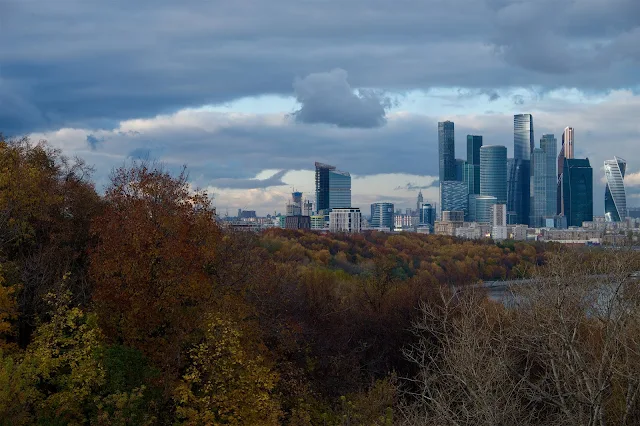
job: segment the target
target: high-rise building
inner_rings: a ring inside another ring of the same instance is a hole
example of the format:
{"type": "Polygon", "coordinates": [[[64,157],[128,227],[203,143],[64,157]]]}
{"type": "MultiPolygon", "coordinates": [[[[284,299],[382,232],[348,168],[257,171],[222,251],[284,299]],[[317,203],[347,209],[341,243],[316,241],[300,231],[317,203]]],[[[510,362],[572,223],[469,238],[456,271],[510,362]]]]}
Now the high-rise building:
{"type": "Polygon", "coordinates": [[[456,180],[456,167],[454,133],[454,123],[450,121],[438,122],[439,157],[439,176],[440,182],[456,180]]]}
{"type": "Polygon", "coordinates": [[[351,203],[351,178],[350,173],[336,170],[337,167],[315,162],[316,172],[315,180],[316,186],[316,208],[319,213],[327,214],[332,208],[343,208],[350,207],[351,203]]]}
{"type": "Polygon", "coordinates": [[[564,163],[564,159],[567,158],[571,159],[574,158],[574,129],[571,127],[566,127],[564,130],[562,135],[561,146],[557,161],[557,202],[556,211],[558,215],[564,215],[564,209],[563,202],[564,198],[562,192],[563,188],[562,179],[564,163]]]}
{"type": "Polygon", "coordinates": [[[518,198],[510,203],[515,209],[516,216],[519,223],[528,224],[530,213],[530,207],[532,171],[530,162],[532,153],[535,146],[534,135],[533,118],[531,114],[518,114],[514,116],[514,160],[517,160],[517,166],[514,183],[515,187],[513,192],[518,198]]]}
{"type": "Polygon", "coordinates": [[[455,181],[444,181],[440,183],[441,211],[462,211],[466,212],[468,207],[468,196],[467,187],[464,182],[453,180],[455,181]]]}
{"type": "Polygon", "coordinates": [[[514,116],[514,159],[530,160],[530,156],[535,146],[533,124],[533,118],[531,114],[518,114],[514,116]]]}
{"type": "Polygon", "coordinates": [[[290,202],[286,206],[286,216],[302,216],[302,192],[293,191],[292,198],[290,202]]]}
{"type": "Polygon", "coordinates": [[[496,197],[498,204],[505,204],[507,201],[507,147],[496,145],[486,145],[480,148],[480,195],[496,197]]]}
{"type": "Polygon", "coordinates": [[[416,211],[419,213],[417,214],[419,214],[421,207],[424,201],[424,198],[422,193],[420,189],[417,199],[416,211]]]}
{"type": "Polygon", "coordinates": [[[509,225],[524,224],[528,224],[529,218],[529,200],[528,195],[530,191],[523,193],[523,187],[522,182],[529,177],[529,168],[530,162],[513,158],[507,159],[507,216],[509,225]],[[526,210],[527,216],[522,216],[526,210]]]}
{"type": "Polygon", "coordinates": [[[371,220],[370,224],[372,228],[383,228],[392,229],[394,225],[394,204],[390,203],[382,202],[379,202],[371,204],[371,220]]]}
{"type": "Polygon", "coordinates": [[[546,180],[545,187],[546,197],[545,217],[554,217],[557,213],[556,209],[557,197],[557,185],[556,164],[557,144],[557,140],[553,134],[546,134],[548,135],[543,135],[540,141],[541,148],[545,153],[545,172],[546,180]]]}
{"type": "Polygon", "coordinates": [[[329,214],[329,226],[330,232],[360,233],[361,229],[361,213],[359,208],[333,208],[329,214]]]}
{"type": "Polygon", "coordinates": [[[492,224],[491,237],[495,240],[504,240],[508,238],[507,217],[507,211],[506,204],[494,204],[492,207],[492,224]]]}
{"type": "Polygon", "coordinates": [[[581,226],[584,221],[593,221],[593,171],[590,165],[589,159],[571,159],[565,158],[563,168],[563,176],[562,180],[563,188],[563,203],[567,226],[581,226]]]}
{"type": "Polygon", "coordinates": [[[428,225],[431,233],[434,231],[435,218],[436,214],[435,209],[430,203],[422,203],[419,210],[420,213],[419,218],[419,225],[428,225]]]}
{"type": "Polygon", "coordinates": [[[533,170],[531,182],[531,200],[530,205],[531,211],[529,224],[533,227],[543,227],[546,223],[545,218],[555,216],[557,183],[556,182],[556,170],[555,172],[556,159],[557,141],[553,134],[544,134],[540,140],[540,148],[535,148],[532,154],[531,162],[531,166],[533,170]]]}
{"type": "Polygon", "coordinates": [[[613,160],[605,160],[604,164],[606,181],[605,196],[605,217],[608,222],[617,222],[624,221],[627,216],[627,212],[626,193],[624,183],[624,179],[626,171],[626,161],[615,156],[613,160]]]}
{"type": "Polygon", "coordinates": [[[465,160],[461,159],[456,159],[456,180],[459,181],[463,181],[463,177],[464,169],[466,163],[465,160]]]}
{"type": "Polygon", "coordinates": [[[545,152],[540,148],[534,148],[532,153],[531,164],[533,171],[533,175],[531,181],[531,187],[530,216],[529,225],[532,227],[542,227],[546,210],[546,190],[546,178],[545,173],[546,169],[545,160],[546,162],[545,152]]]}
{"type": "Polygon", "coordinates": [[[463,173],[463,180],[467,183],[469,190],[469,194],[480,194],[480,149],[483,144],[482,136],[474,135],[467,135],[467,159],[463,173]]]}
{"type": "Polygon", "coordinates": [[[491,223],[492,206],[497,205],[497,199],[495,196],[477,195],[469,195],[469,213],[467,216],[468,221],[487,224],[491,223]]]}
{"type": "Polygon", "coordinates": [[[465,163],[463,173],[463,180],[467,187],[468,195],[479,194],[480,192],[480,165],[465,163]]]}
{"type": "Polygon", "coordinates": [[[467,164],[480,165],[480,149],[483,144],[483,140],[482,136],[476,135],[467,135],[467,164]]]}

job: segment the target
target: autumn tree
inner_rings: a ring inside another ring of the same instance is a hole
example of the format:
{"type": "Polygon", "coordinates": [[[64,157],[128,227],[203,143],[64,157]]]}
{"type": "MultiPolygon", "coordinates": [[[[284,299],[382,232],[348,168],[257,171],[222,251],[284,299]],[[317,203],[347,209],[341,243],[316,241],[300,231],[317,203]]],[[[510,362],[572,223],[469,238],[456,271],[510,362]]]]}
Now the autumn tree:
{"type": "Polygon", "coordinates": [[[48,308],[42,296],[55,290],[63,277],[67,275],[67,287],[71,290],[74,303],[86,303],[90,296],[86,276],[87,262],[86,249],[89,238],[89,224],[100,205],[98,197],[90,180],[91,169],[80,159],[70,159],[62,155],[60,151],[52,148],[45,142],[34,144],[27,138],[16,140],[5,140],[0,134],[0,263],[6,286],[21,289],[14,292],[17,298],[19,315],[19,343],[26,345],[39,316],[48,308]]]}
{"type": "Polygon", "coordinates": [[[182,352],[189,341],[197,340],[197,331],[205,312],[215,296],[215,281],[207,270],[207,266],[215,262],[216,242],[222,237],[215,222],[209,198],[202,192],[192,191],[185,171],[175,177],[158,165],[143,162],[115,170],[105,194],[106,207],[104,213],[94,221],[92,231],[98,243],[91,251],[91,275],[94,285],[94,306],[106,333],[111,341],[139,349],[156,363],[169,376],[175,374],[183,363],[182,352]]]}

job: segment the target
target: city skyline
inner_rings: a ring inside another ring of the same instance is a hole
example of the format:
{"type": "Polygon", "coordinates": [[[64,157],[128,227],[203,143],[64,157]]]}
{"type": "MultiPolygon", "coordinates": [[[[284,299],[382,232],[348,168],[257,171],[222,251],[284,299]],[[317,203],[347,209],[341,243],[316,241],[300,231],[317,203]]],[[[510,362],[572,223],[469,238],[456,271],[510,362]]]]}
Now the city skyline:
{"type": "MultiPolygon", "coordinates": [[[[174,171],[186,163],[193,186],[210,191],[220,211],[249,207],[263,214],[282,209],[292,185],[307,193],[313,192],[313,161],[335,164],[352,173],[353,203],[364,206],[384,197],[399,206],[413,206],[416,187],[422,187],[426,199],[437,200],[437,122],[454,121],[458,138],[454,158],[466,159],[464,136],[483,135],[485,145],[506,145],[509,159],[513,157],[513,114],[530,113],[535,117],[535,137],[552,132],[560,142],[564,127],[575,128],[575,158],[590,158],[594,168],[594,194],[604,193],[602,164],[614,154],[628,159],[628,205],[640,205],[639,165],[632,154],[640,139],[636,118],[640,112],[639,62],[636,48],[638,1],[617,0],[613,8],[594,1],[558,2],[475,1],[427,2],[408,0],[398,6],[388,2],[326,0],[309,4],[283,0],[243,7],[236,4],[197,0],[176,4],[135,2],[123,10],[117,2],[95,1],[90,7],[78,0],[64,2],[7,0],[3,3],[1,32],[5,47],[0,53],[0,131],[10,136],[30,135],[34,141],[46,139],[70,157],[77,155],[95,167],[94,179],[101,192],[112,168],[137,158],[158,160],[174,171]]],[[[603,196],[594,196],[594,211],[604,211],[603,196]]]]}

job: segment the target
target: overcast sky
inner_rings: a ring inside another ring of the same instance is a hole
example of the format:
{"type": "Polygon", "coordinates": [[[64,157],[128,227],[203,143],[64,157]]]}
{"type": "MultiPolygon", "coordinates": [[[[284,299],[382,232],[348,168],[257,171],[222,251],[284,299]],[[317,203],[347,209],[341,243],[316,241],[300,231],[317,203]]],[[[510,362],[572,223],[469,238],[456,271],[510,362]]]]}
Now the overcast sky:
{"type": "Polygon", "coordinates": [[[79,155],[95,166],[99,190],[106,182],[110,169],[136,157],[158,159],[171,166],[188,165],[193,183],[210,191],[220,212],[254,208],[260,214],[282,210],[293,186],[313,200],[313,161],[326,162],[353,174],[353,204],[366,210],[372,201],[390,201],[401,207],[414,206],[418,189],[422,189],[426,199],[437,199],[437,121],[449,119],[455,122],[457,157],[464,158],[467,133],[484,135],[485,144],[502,144],[513,150],[513,113],[533,113],[536,142],[545,133],[554,133],[559,140],[564,126],[575,127],[576,157],[589,157],[594,169],[594,214],[603,215],[603,161],[616,155],[628,160],[629,206],[640,206],[640,171],[640,0],[269,0],[0,0],[0,131],[11,136],[30,134],[36,139],[46,139],[69,155],[79,155]]]}

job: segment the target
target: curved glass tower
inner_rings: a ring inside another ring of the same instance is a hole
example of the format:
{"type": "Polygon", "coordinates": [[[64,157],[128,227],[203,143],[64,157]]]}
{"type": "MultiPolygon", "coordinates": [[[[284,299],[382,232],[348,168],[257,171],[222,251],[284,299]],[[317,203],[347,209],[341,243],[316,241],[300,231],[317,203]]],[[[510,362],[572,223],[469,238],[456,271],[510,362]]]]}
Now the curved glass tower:
{"type": "Polygon", "coordinates": [[[627,214],[626,197],[626,193],[624,185],[624,178],[626,170],[626,161],[615,156],[613,160],[606,160],[604,163],[605,175],[607,182],[605,192],[605,217],[608,222],[616,222],[625,221],[627,214]]]}
{"type": "Polygon", "coordinates": [[[505,146],[493,145],[488,145],[480,147],[480,195],[496,197],[496,204],[507,204],[507,149],[505,146]]]}

